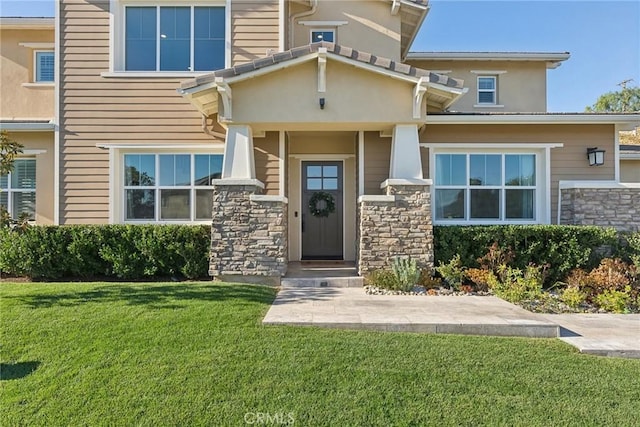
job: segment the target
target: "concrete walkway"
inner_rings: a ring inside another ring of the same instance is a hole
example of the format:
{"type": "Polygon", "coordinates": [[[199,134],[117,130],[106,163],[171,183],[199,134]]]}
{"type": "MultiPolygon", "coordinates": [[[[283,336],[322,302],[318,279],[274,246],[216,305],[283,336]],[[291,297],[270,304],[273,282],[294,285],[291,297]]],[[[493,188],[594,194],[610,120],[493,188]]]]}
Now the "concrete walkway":
{"type": "Polygon", "coordinates": [[[515,336],[553,338],[557,337],[586,353],[622,357],[640,357],[640,315],[544,315],[532,313],[496,297],[456,296],[398,296],[366,295],[363,288],[313,287],[286,287],[281,289],[278,295],[263,321],[264,325],[289,325],[394,331],[501,336],[515,336]]]}

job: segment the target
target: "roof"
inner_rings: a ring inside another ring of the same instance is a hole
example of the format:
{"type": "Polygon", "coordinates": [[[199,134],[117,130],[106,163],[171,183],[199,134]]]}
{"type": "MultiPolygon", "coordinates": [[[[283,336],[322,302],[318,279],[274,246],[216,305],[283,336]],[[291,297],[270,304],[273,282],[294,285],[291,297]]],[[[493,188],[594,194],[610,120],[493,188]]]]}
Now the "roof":
{"type": "Polygon", "coordinates": [[[619,125],[620,130],[631,130],[640,125],[640,113],[559,113],[537,112],[445,112],[443,113],[430,113],[427,117],[427,124],[583,124],[614,124],[619,125]]]}
{"type": "Polygon", "coordinates": [[[47,131],[55,129],[55,125],[52,120],[46,119],[26,119],[22,120],[4,119],[0,119],[0,130],[13,131],[13,132],[28,131],[47,131]]]}
{"type": "Polygon", "coordinates": [[[0,28],[3,29],[54,29],[55,25],[55,19],[52,17],[0,17],[0,28]]]}
{"type": "Polygon", "coordinates": [[[436,51],[431,51],[427,52],[408,52],[406,59],[410,60],[452,61],[539,61],[546,62],[548,68],[556,68],[564,61],[570,58],[570,52],[494,52],[488,51],[484,52],[452,51],[448,52],[436,51]]]}
{"type": "Polygon", "coordinates": [[[230,68],[220,70],[183,82],[180,89],[190,89],[208,83],[214,82],[217,77],[230,78],[239,76],[278,64],[284,63],[318,52],[320,48],[326,49],[327,53],[350,59],[357,62],[392,72],[417,78],[424,77],[429,82],[457,89],[463,89],[463,80],[457,79],[427,71],[413,66],[337,44],[326,42],[318,42],[281,52],[230,68]]]}

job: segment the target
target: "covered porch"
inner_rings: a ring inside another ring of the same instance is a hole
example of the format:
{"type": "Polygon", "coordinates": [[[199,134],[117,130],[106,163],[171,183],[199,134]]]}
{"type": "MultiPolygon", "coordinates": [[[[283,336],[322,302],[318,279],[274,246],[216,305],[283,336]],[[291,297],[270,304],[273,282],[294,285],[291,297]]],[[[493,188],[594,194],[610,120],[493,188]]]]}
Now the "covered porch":
{"type": "Polygon", "coordinates": [[[463,94],[462,82],[329,43],[318,43],[185,82],[180,91],[205,117],[224,128],[224,133],[209,132],[225,141],[222,177],[214,182],[211,276],[226,280],[271,278],[275,283],[286,274],[288,263],[310,260],[328,260],[354,262],[360,275],[384,266],[395,256],[410,256],[426,267],[433,264],[430,194],[431,180],[424,179],[419,130],[429,109],[441,110],[463,94]]]}

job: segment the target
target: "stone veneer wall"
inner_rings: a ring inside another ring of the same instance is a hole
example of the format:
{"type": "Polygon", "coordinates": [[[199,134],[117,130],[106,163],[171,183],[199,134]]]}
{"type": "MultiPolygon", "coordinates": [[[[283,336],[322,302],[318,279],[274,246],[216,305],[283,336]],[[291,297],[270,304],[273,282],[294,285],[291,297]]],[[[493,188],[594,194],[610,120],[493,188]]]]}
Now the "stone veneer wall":
{"type": "Polygon", "coordinates": [[[358,270],[360,275],[364,275],[374,270],[388,267],[393,257],[409,257],[416,260],[420,268],[433,268],[434,259],[433,232],[429,185],[392,185],[385,186],[386,196],[362,196],[359,201],[358,212],[358,270]]]}
{"type": "Polygon", "coordinates": [[[262,188],[257,185],[214,184],[213,199],[213,215],[211,241],[211,250],[209,274],[219,280],[237,280],[259,282],[279,283],[281,277],[287,272],[287,203],[285,198],[258,195],[262,188]]]}
{"type": "Polygon", "coordinates": [[[614,227],[620,231],[635,231],[640,230],[640,186],[636,188],[565,188],[561,190],[561,207],[560,224],[577,225],[593,225],[614,227]]]}

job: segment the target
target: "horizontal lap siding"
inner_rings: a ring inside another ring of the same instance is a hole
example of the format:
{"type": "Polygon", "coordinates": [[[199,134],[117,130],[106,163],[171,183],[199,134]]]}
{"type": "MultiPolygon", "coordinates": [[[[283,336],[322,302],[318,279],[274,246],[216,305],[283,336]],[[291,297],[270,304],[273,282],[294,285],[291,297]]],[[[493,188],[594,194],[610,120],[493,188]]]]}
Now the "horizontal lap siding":
{"type": "Polygon", "coordinates": [[[61,150],[60,155],[61,174],[60,183],[61,207],[60,223],[107,223],[109,214],[109,166],[108,151],[97,148],[95,144],[120,143],[209,143],[215,141],[201,130],[201,115],[175,91],[184,78],[141,79],[137,78],[106,78],[99,75],[109,70],[109,1],[83,0],[63,0],[59,6],[62,31],[60,39],[61,62],[60,97],[61,150]]]}
{"type": "Polygon", "coordinates": [[[254,137],[255,159],[256,178],[265,184],[264,194],[271,195],[279,195],[279,136],[278,132],[268,132],[264,138],[258,138],[254,137]]]}
{"type": "Polygon", "coordinates": [[[267,50],[272,49],[278,52],[279,42],[279,6],[277,0],[233,0],[232,5],[232,61],[234,65],[248,62],[266,56],[267,50]]]}
{"type": "Polygon", "coordinates": [[[364,189],[366,195],[376,195],[383,194],[380,185],[389,177],[391,144],[391,138],[380,137],[378,132],[365,132],[364,157],[364,189]]]}

